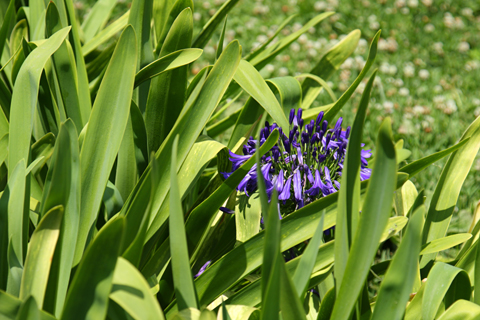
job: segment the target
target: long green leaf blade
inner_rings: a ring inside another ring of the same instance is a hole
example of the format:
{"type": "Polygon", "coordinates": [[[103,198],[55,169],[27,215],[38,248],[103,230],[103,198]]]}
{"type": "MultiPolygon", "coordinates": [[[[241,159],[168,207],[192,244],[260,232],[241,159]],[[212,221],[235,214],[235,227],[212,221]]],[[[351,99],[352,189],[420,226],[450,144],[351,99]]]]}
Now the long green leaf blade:
{"type": "MultiPolygon", "coordinates": [[[[171,165],[170,190],[170,219],[169,217],[170,242],[172,261],[172,270],[175,288],[176,297],[178,302],[179,311],[190,308],[198,308],[197,299],[189,262],[187,242],[183,217],[183,212],[179,192],[176,168],[171,165]]],[[[173,142],[172,153],[172,163],[177,163],[178,135],[173,142]]]]}
{"type": "Polygon", "coordinates": [[[370,268],[370,265],[376,253],[381,237],[389,218],[393,199],[393,194],[396,188],[396,162],[395,149],[391,129],[391,120],[387,117],[381,125],[378,136],[376,146],[376,159],[374,168],[367,189],[366,196],[357,228],[355,232],[343,279],[342,284],[338,291],[337,298],[332,315],[332,319],[337,320],[347,320],[351,314],[362,289],[370,268]]]}
{"type": "Polygon", "coordinates": [[[29,248],[27,253],[23,275],[20,290],[20,299],[24,300],[29,296],[33,296],[40,306],[42,306],[44,299],[51,265],[60,230],[60,226],[64,211],[62,205],[51,209],[43,218],[40,222],[32,235],[29,248]]]}
{"type": "Polygon", "coordinates": [[[95,220],[107,181],[121,143],[128,120],[136,67],[136,50],[135,33],[132,27],[127,27],[121,35],[101,85],[91,114],[80,155],[81,177],[81,212],[79,230],[74,264],[78,263],[84,250],[88,234],[95,220]],[[105,119],[111,119],[107,123],[105,119]]]}
{"type": "Polygon", "coordinates": [[[61,318],[65,320],[76,319],[102,319],[106,316],[108,304],[108,298],[111,291],[114,272],[120,250],[123,235],[125,227],[125,219],[122,217],[115,219],[102,228],[88,248],[75,274],[68,292],[61,318]]]}

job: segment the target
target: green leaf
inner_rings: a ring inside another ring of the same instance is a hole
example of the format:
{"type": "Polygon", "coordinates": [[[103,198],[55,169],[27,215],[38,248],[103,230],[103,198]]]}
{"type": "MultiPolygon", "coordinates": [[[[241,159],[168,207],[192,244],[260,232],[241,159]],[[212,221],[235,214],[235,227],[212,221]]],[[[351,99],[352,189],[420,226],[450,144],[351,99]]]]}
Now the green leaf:
{"type": "Polygon", "coordinates": [[[118,152],[116,166],[115,184],[123,199],[126,199],[134,188],[137,182],[138,178],[136,158],[132,120],[129,115],[126,128],[125,129],[123,138],[118,152]]]}
{"type": "Polygon", "coordinates": [[[288,116],[291,109],[297,109],[301,106],[302,95],[301,86],[297,79],[292,77],[280,77],[267,80],[266,81],[269,86],[274,92],[278,93],[279,101],[283,109],[285,115],[288,116]]]}
{"type": "Polygon", "coordinates": [[[0,140],[0,165],[2,165],[7,158],[8,152],[8,134],[7,132],[0,140]]]}
{"type": "Polygon", "coordinates": [[[241,110],[236,120],[235,126],[231,134],[227,147],[231,150],[237,143],[245,134],[245,132],[252,128],[252,132],[255,128],[254,124],[258,124],[261,117],[263,111],[261,107],[257,101],[251,97],[247,99],[247,100],[244,106],[239,110],[241,110]]]}
{"type": "MultiPolygon", "coordinates": [[[[170,247],[172,263],[172,270],[175,288],[175,293],[180,311],[190,308],[197,308],[198,303],[191,273],[188,252],[187,242],[184,223],[182,206],[179,191],[177,179],[177,174],[175,166],[171,166],[170,189],[170,213],[169,222],[170,240],[170,247]]],[[[177,163],[178,136],[175,137],[172,148],[172,163],[177,163]]]]}
{"type": "Polygon", "coordinates": [[[463,243],[472,237],[472,235],[468,233],[461,233],[455,234],[442,238],[436,239],[430,242],[423,245],[420,255],[422,255],[439,252],[453,247],[463,243]]]}
{"type": "MultiPolygon", "coordinates": [[[[313,80],[318,83],[321,87],[325,89],[332,100],[334,103],[337,99],[337,98],[335,94],[326,81],[321,78],[317,76],[312,74],[307,73],[305,74],[301,74],[295,77],[298,78],[302,78],[309,79],[313,80]]],[[[304,108],[302,105],[302,109],[304,108]]]]}
{"type": "MultiPolygon", "coordinates": [[[[71,35],[72,45],[75,56],[75,64],[77,68],[77,84],[78,96],[82,112],[82,116],[85,120],[89,118],[92,105],[90,98],[89,83],[85,64],[84,55],[81,44],[80,38],[81,30],[77,23],[76,18],[73,0],[68,0],[62,1],[56,0],[57,7],[60,9],[60,5],[64,3],[66,11],[66,19],[71,22],[72,31],[71,35]]],[[[77,128],[78,131],[81,131],[81,128],[77,128]]],[[[61,10],[60,11],[60,17],[62,17],[61,10]]],[[[66,24],[66,21],[62,22],[66,24]]]]}
{"type": "MultiPolygon", "coordinates": [[[[444,167],[434,192],[428,211],[423,234],[422,244],[444,237],[451,219],[461,188],[477,154],[480,147],[480,119],[476,119],[469,127],[462,136],[461,140],[469,139],[467,143],[461,148],[452,153],[444,167]]],[[[421,268],[436,257],[436,253],[422,256],[420,264],[421,268]]]]}
{"type": "Polygon", "coordinates": [[[361,146],[363,134],[363,128],[374,80],[376,75],[376,71],[374,71],[366,86],[361,99],[352,129],[350,140],[347,147],[344,166],[345,170],[342,173],[342,183],[340,188],[335,235],[337,240],[335,248],[335,277],[337,290],[340,289],[347,264],[351,245],[358,225],[360,205],[360,175],[361,153],[361,146]]]}
{"type": "Polygon", "coordinates": [[[408,221],[408,217],[399,216],[395,216],[397,217],[393,217],[389,218],[386,228],[385,228],[381,238],[380,242],[382,242],[390,238],[404,228],[408,221]]]}
{"type": "Polygon", "coordinates": [[[203,48],[208,42],[212,36],[216,29],[218,25],[220,25],[222,21],[226,16],[231,9],[237,4],[239,0],[227,0],[221,7],[210,19],[203,27],[199,34],[196,37],[192,44],[192,48],[203,48]]]}
{"type": "Polygon", "coordinates": [[[90,40],[85,43],[82,48],[81,47],[84,56],[94,51],[95,49],[111,39],[113,37],[127,25],[130,13],[130,11],[128,11],[113,22],[107,27],[100,32],[94,37],[90,40]]]}
{"type": "Polygon", "coordinates": [[[119,256],[113,277],[113,286],[110,294],[110,298],[131,315],[135,319],[139,320],[146,319],[154,319],[163,320],[164,317],[157,300],[151,292],[148,283],[134,266],[129,262],[119,256]]]}
{"type": "MultiPolygon", "coordinates": [[[[479,288],[480,286],[480,249],[479,251],[478,246],[477,244],[475,252],[474,273],[473,283],[474,287],[479,288]]],[[[479,304],[480,300],[480,291],[474,289],[473,300],[476,304],[479,304]]]]}
{"type": "Polygon", "coordinates": [[[383,232],[387,224],[393,201],[393,193],[396,187],[396,160],[395,151],[390,124],[391,120],[387,117],[383,122],[380,128],[375,149],[376,151],[376,160],[368,186],[357,229],[354,233],[351,249],[348,258],[342,283],[337,293],[337,298],[332,315],[332,319],[336,320],[341,319],[347,319],[350,317],[368,274],[372,262],[378,247],[383,232]]]}
{"type": "MultiPolygon", "coordinates": [[[[0,316],[2,316],[6,319],[10,319],[14,320],[19,313],[20,309],[22,306],[22,301],[15,297],[4,292],[0,290],[0,316]]],[[[55,318],[49,314],[43,311],[40,311],[40,320],[55,320],[55,318]]],[[[21,318],[24,319],[26,318],[21,318]]]]}
{"type": "Polygon", "coordinates": [[[476,304],[466,300],[458,300],[439,317],[438,320],[472,320],[479,319],[480,315],[480,307],[476,304]]]}
{"type": "Polygon", "coordinates": [[[442,302],[445,297],[445,308],[447,308],[455,301],[459,299],[464,299],[469,300],[471,292],[469,279],[467,273],[461,269],[438,261],[431,270],[428,276],[422,302],[422,320],[433,320],[442,302]]]}
{"type": "MultiPolygon", "coordinates": [[[[182,111],[186,100],[187,78],[187,67],[182,67],[162,74],[151,81],[149,94],[146,106],[145,115],[149,147],[151,151],[156,152],[170,132],[182,111]]],[[[192,12],[190,8],[185,8],[178,16],[173,23],[165,39],[165,41],[159,54],[159,59],[151,64],[162,61],[169,66],[166,70],[185,65],[195,60],[201,55],[202,51],[198,49],[185,49],[190,46],[193,32],[193,23],[192,12]]]]}
{"type": "Polygon", "coordinates": [[[288,132],[289,125],[282,108],[272,92],[262,77],[252,64],[244,60],[241,60],[234,77],[235,81],[263,107],[270,115],[277,124],[286,132],[288,132]]]}
{"type": "MultiPolygon", "coordinates": [[[[53,63],[59,86],[63,105],[65,106],[68,117],[72,119],[79,131],[82,129],[88,120],[90,112],[89,110],[83,109],[81,107],[77,89],[77,73],[73,51],[69,42],[65,41],[52,56],[53,63]]],[[[47,36],[51,36],[53,33],[58,31],[61,27],[60,19],[57,8],[53,2],[50,2],[47,8],[46,19],[46,32],[47,36]]]]}
{"type": "MultiPolygon", "coordinates": [[[[16,80],[12,97],[12,104],[17,107],[11,109],[10,120],[9,145],[14,145],[17,147],[9,149],[9,155],[8,162],[11,164],[16,164],[22,159],[29,160],[30,143],[33,125],[33,114],[37,104],[37,97],[41,75],[44,67],[47,61],[50,57],[61,45],[70,30],[70,26],[57,32],[41,45],[35,49],[35,54],[28,56],[22,66],[16,80]]],[[[4,133],[0,133],[3,137],[4,133]]]]}
{"type": "Polygon", "coordinates": [[[363,68],[355,80],[349,88],[344,93],[333,105],[326,113],[324,119],[330,122],[334,119],[336,115],[346,103],[350,98],[355,91],[358,86],[367,73],[370,68],[373,64],[375,60],[377,52],[377,46],[381,31],[378,31],[372,40],[367,60],[363,68]]]}
{"type": "MultiPolygon", "coordinates": [[[[182,12],[189,8],[191,13],[194,7],[193,0],[177,0],[169,4],[170,0],[167,0],[165,4],[164,3],[164,8],[168,10],[168,15],[165,20],[159,23],[160,25],[163,24],[162,33],[158,33],[156,41],[157,41],[155,52],[159,55],[162,50],[167,36],[171,33],[174,22],[182,12]]],[[[191,47],[191,36],[186,39],[180,39],[180,41],[187,40],[185,43],[174,45],[180,45],[184,48],[191,47]]],[[[176,32],[172,32],[176,37],[178,34],[175,35],[176,32]]],[[[190,26],[184,26],[188,28],[190,26]]]]}
{"type": "MultiPolygon", "coordinates": [[[[361,31],[357,29],[349,33],[343,40],[338,43],[327,52],[313,69],[309,73],[319,77],[319,79],[328,80],[328,79],[355,50],[361,35],[361,31]]],[[[306,78],[302,84],[302,91],[304,95],[302,106],[303,109],[308,109],[321,91],[323,86],[328,92],[329,88],[316,79],[310,78],[306,78]]]]}
{"type": "Polygon", "coordinates": [[[119,254],[125,227],[125,220],[122,216],[112,220],[102,228],[87,249],[84,256],[77,269],[69,289],[62,314],[61,319],[83,319],[87,318],[98,319],[102,319],[106,316],[108,304],[108,298],[111,291],[115,267],[117,262],[117,258],[119,254]]]}
{"type": "Polygon", "coordinates": [[[400,216],[407,216],[414,203],[416,198],[417,198],[418,194],[417,190],[414,184],[409,180],[399,189],[395,193],[395,206],[396,214],[400,216]]]}
{"type": "Polygon", "coordinates": [[[21,305],[16,317],[16,319],[21,320],[25,319],[32,320],[39,320],[40,318],[40,312],[37,304],[34,297],[32,296],[28,296],[21,305]]]}
{"type": "Polygon", "coordinates": [[[80,209],[80,181],[78,139],[73,121],[69,119],[61,125],[58,138],[55,147],[45,182],[43,195],[40,208],[40,216],[44,216],[46,212],[59,205],[62,205],[65,213],[61,223],[61,231],[54,255],[44,304],[43,308],[59,317],[62,309],[69,284],[77,237],[80,209]]]}
{"type": "Polygon", "coordinates": [[[466,137],[467,138],[463,139],[458,143],[446,149],[430,155],[428,156],[412,162],[400,168],[399,171],[406,173],[411,177],[422,171],[429,166],[435,162],[452,153],[462,147],[467,143],[470,138],[466,137]]]}
{"type": "MultiPolygon", "coordinates": [[[[278,198],[275,188],[274,189],[270,205],[268,207],[268,213],[262,205],[262,211],[264,214],[264,219],[266,220],[265,231],[265,240],[263,257],[261,285],[262,289],[262,296],[264,300],[262,308],[262,318],[269,319],[275,314],[278,314],[280,308],[279,304],[280,294],[279,296],[280,286],[280,281],[277,280],[281,277],[280,272],[281,272],[279,259],[283,258],[280,251],[280,224],[279,213],[277,208],[278,198]],[[271,309],[267,310],[263,311],[263,309],[271,309]]],[[[265,192],[265,190],[259,190],[259,192],[265,192]]],[[[266,189],[264,185],[262,189],[266,189]]]]}
{"type": "Polygon", "coordinates": [[[158,59],[146,66],[137,73],[135,77],[135,87],[139,86],[140,84],[165,72],[171,70],[184,66],[191,63],[199,58],[202,54],[204,50],[198,49],[187,49],[189,48],[175,51],[162,57],[158,59]]]}
{"type": "Polygon", "coordinates": [[[220,56],[223,50],[225,34],[227,23],[227,16],[226,14],[225,19],[221,34],[218,41],[216,54],[216,58],[217,60],[220,56]]]}
{"type": "MultiPolygon", "coordinates": [[[[27,249],[28,239],[28,227],[29,223],[28,214],[28,208],[24,208],[25,202],[26,183],[25,172],[25,162],[22,158],[14,168],[9,178],[7,188],[4,192],[3,196],[8,203],[7,219],[6,219],[9,243],[9,262],[10,270],[13,266],[14,260],[18,260],[19,266],[23,267],[27,249]]],[[[12,291],[8,289],[7,285],[7,292],[9,293],[16,292],[18,296],[17,290],[12,291]]],[[[8,284],[10,285],[10,274],[9,276],[8,284]]],[[[19,289],[19,287],[14,289],[19,289]]]]}
{"type": "Polygon", "coordinates": [[[76,247],[74,265],[78,263],[84,250],[88,234],[96,218],[98,209],[102,201],[103,193],[123,137],[129,116],[136,64],[135,33],[131,27],[127,27],[120,37],[95,101],[91,114],[80,155],[81,177],[81,211],[78,238],[76,247]],[[111,120],[105,123],[105,119],[111,120]]]}
{"type": "Polygon", "coordinates": [[[323,241],[323,235],[324,213],[322,213],[322,217],[313,236],[305,250],[302,255],[294,274],[293,273],[292,281],[295,287],[298,298],[303,298],[305,290],[307,289],[308,281],[310,278],[313,269],[314,269],[318,251],[318,249],[323,241]]]}
{"type": "MultiPolygon", "coordinates": [[[[262,284],[266,282],[265,289],[266,290],[262,290],[262,295],[261,320],[277,319],[279,318],[280,304],[280,296],[282,288],[280,280],[278,281],[281,276],[280,271],[281,265],[281,261],[278,259],[282,259],[281,255],[277,247],[277,252],[271,252],[274,253],[273,259],[270,262],[272,263],[269,275],[263,274],[262,279],[266,277],[267,281],[262,280],[262,284]]],[[[265,253],[268,249],[266,248],[265,253]]],[[[270,259],[272,257],[269,255],[270,259]]]]}
{"type": "Polygon", "coordinates": [[[405,307],[408,301],[418,270],[418,254],[420,250],[421,236],[424,218],[423,217],[426,210],[424,205],[415,211],[403,237],[399,247],[394,256],[391,262],[384,279],[381,284],[374,310],[371,320],[384,319],[401,320],[405,312],[405,307]]]}
{"type": "Polygon", "coordinates": [[[87,16],[83,21],[81,28],[83,32],[86,43],[92,39],[97,33],[100,30],[105,26],[108,21],[113,10],[118,1],[114,0],[100,0],[95,3],[91,9],[87,16]]]}
{"type": "MultiPolygon", "coordinates": [[[[10,0],[0,29],[0,57],[2,57],[3,52],[6,42],[8,34],[12,21],[12,19],[15,19],[15,2],[14,0],[10,0]]],[[[11,48],[11,50],[15,50],[17,48],[11,48]]]]}
{"type": "MultiPolygon", "coordinates": [[[[152,35],[150,30],[153,10],[153,0],[133,0],[131,6],[128,22],[135,32],[136,38],[136,42],[137,58],[135,62],[137,65],[136,72],[154,60],[153,49],[153,45],[151,37],[152,35]]],[[[145,109],[148,94],[149,83],[146,83],[139,86],[133,93],[133,100],[143,113],[145,109]]]]}
{"type": "Polygon", "coordinates": [[[30,296],[34,297],[41,307],[44,300],[48,279],[55,249],[59,235],[61,222],[64,211],[63,206],[58,206],[51,209],[42,219],[33,233],[31,239],[25,262],[24,270],[22,278],[19,297],[23,300],[30,296]]]}
{"type": "Polygon", "coordinates": [[[331,316],[335,302],[336,296],[335,288],[333,286],[326,294],[322,300],[319,311],[318,310],[317,320],[329,320],[331,316]]]}
{"type": "MultiPolygon", "coordinates": [[[[306,320],[306,316],[304,308],[298,296],[298,293],[292,280],[288,274],[285,267],[285,262],[280,254],[277,256],[277,260],[280,265],[280,281],[281,285],[280,298],[280,307],[282,315],[284,319],[297,319],[301,320],[304,319],[306,320]]],[[[273,279],[273,281],[278,281],[278,277],[277,279],[273,279]]]]}

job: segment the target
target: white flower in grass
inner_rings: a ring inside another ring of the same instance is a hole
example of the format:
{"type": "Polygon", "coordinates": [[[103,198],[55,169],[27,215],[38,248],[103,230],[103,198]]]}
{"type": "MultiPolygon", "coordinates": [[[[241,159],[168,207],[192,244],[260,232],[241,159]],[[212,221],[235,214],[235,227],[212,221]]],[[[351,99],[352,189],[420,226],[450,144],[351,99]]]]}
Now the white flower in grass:
{"type": "MultiPolygon", "coordinates": [[[[480,107],[478,107],[474,110],[474,114],[476,118],[477,117],[480,116],[480,107]]],[[[480,160],[478,160],[478,163],[480,163],[480,160]]]]}
{"type": "Polygon", "coordinates": [[[396,74],[398,70],[396,66],[394,65],[390,65],[389,67],[389,71],[387,72],[391,75],[395,75],[396,74]]]}
{"type": "Polygon", "coordinates": [[[318,54],[316,50],[312,48],[307,51],[307,55],[312,58],[315,58],[317,55],[318,54]]]}
{"type": "Polygon", "coordinates": [[[418,0],[408,0],[408,5],[410,8],[414,8],[418,7],[419,3],[418,4],[418,0]]]}
{"type": "Polygon", "coordinates": [[[425,107],[423,106],[417,105],[412,108],[412,113],[416,116],[417,116],[421,115],[425,113],[425,107]]]}
{"type": "Polygon", "coordinates": [[[204,53],[208,56],[213,57],[215,55],[216,51],[212,46],[206,46],[204,49],[204,53]]]}
{"type": "Polygon", "coordinates": [[[433,24],[429,23],[430,24],[426,24],[424,28],[425,32],[430,33],[431,33],[435,30],[435,26],[433,24]]]}
{"type": "Polygon", "coordinates": [[[409,95],[410,93],[408,88],[403,87],[401,88],[400,88],[398,92],[400,96],[404,96],[405,97],[409,95]]]}
{"type": "Polygon", "coordinates": [[[428,79],[430,74],[429,75],[429,71],[425,69],[421,69],[419,72],[419,76],[421,80],[426,80],[428,79]]]}
{"type": "Polygon", "coordinates": [[[303,25],[297,22],[295,23],[294,24],[292,28],[293,32],[299,31],[303,26],[303,25]]]}
{"type": "Polygon", "coordinates": [[[200,21],[202,17],[201,13],[197,12],[196,11],[193,15],[193,19],[196,21],[200,21]]]}
{"type": "Polygon", "coordinates": [[[477,98],[473,98],[472,100],[472,104],[475,106],[480,106],[480,99],[477,98]]]}
{"type": "Polygon", "coordinates": [[[464,41],[463,41],[459,43],[458,47],[458,51],[463,53],[468,51],[470,50],[470,46],[468,42],[464,41]]]}
{"type": "Polygon", "coordinates": [[[407,15],[411,12],[410,11],[408,7],[402,7],[404,8],[400,8],[402,9],[400,10],[402,14],[407,15]]]}
{"type": "Polygon", "coordinates": [[[281,67],[278,71],[278,75],[282,77],[283,76],[287,76],[289,73],[288,69],[285,67],[281,67]]]}
{"type": "Polygon", "coordinates": [[[342,69],[352,69],[352,68],[354,64],[354,59],[350,57],[346,59],[340,67],[342,69]]]}
{"type": "Polygon", "coordinates": [[[398,78],[396,79],[394,79],[393,84],[397,87],[402,87],[404,85],[404,81],[402,79],[398,78]]]}
{"type": "Polygon", "coordinates": [[[433,4],[433,0],[422,0],[422,2],[425,6],[429,7],[433,4]]]}
{"type": "Polygon", "coordinates": [[[406,0],[397,0],[395,1],[395,5],[397,8],[401,8],[405,6],[406,4],[406,0]]]}
{"type": "Polygon", "coordinates": [[[385,112],[390,114],[393,113],[394,107],[394,106],[393,102],[389,101],[385,101],[383,104],[383,107],[385,112]]]}
{"type": "Polygon", "coordinates": [[[480,61],[476,60],[470,60],[472,61],[467,61],[467,63],[465,65],[465,70],[468,71],[476,70],[476,69],[480,68],[480,61]]]}
{"type": "Polygon", "coordinates": [[[269,73],[271,74],[272,73],[275,71],[275,66],[271,64],[267,64],[265,67],[265,70],[269,73]]]}
{"type": "Polygon", "coordinates": [[[415,72],[415,69],[413,65],[411,64],[406,64],[403,69],[404,76],[410,78],[414,76],[415,72]]]}
{"type": "Polygon", "coordinates": [[[374,22],[370,22],[369,27],[372,30],[376,30],[380,28],[380,25],[378,21],[372,21],[374,22]]]}
{"type": "Polygon", "coordinates": [[[434,51],[438,54],[440,54],[440,55],[444,53],[443,48],[443,43],[441,42],[435,42],[432,46],[434,51]]]}
{"type": "Polygon", "coordinates": [[[446,101],[445,109],[444,107],[443,112],[448,115],[450,115],[457,111],[458,109],[456,104],[454,100],[452,99],[450,99],[446,101]]]}
{"type": "Polygon", "coordinates": [[[451,13],[448,12],[444,14],[444,18],[443,19],[444,25],[448,28],[453,28],[455,23],[455,20],[451,13]]]}
{"type": "Polygon", "coordinates": [[[358,70],[364,69],[362,68],[364,67],[366,62],[365,61],[363,57],[361,56],[356,56],[355,59],[356,66],[358,70]]]}
{"type": "Polygon", "coordinates": [[[380,72],[385,74],[389,73],[389,64],[387,62],[383,62],[380,66],[379,71],[380,69],[380,72]]]}
{"type": "Polygon", "coordinates": [[[435,93],[439,93],[443,91],[443,87],[440,85],[435,85],[433,89],[435,93]]]}
{"type": "Polygon", "coordinates": [[[296,42],[294,42],[293,44],[292,42],[291,49],[294,52],[299,52],[301,50],[301,46],[296,42]]]}
{"type": "Polygon", "coordinates": [[[209,9],[210,7],[210,3],[206,1],[202,3],[202,5],[204,9],[209,9]]]}
{"type": "Polygon", "coordinates": [[[437,105],[444,103],[446,99],[444,95],[438,95],[433,98],[433,102],[437,105]]]}
{"type": "Polygon", "coordinates": [[[269,38],[265,35],[261,35],[257,36],[257,42],[263,43],[267,41],[268,39],[269,38]]]}
{"type": "Polygon", "coordinates": [[[466,17],[473,17],[473,10],[470,8],[464,8],[461,10],[461,14],[466,17]]]}
{"type": "Polygon", "coordinates": [[[314,8],[317,12],[324,11],[328,5],[325,1],[318,1],[314,3],[314,8]]]}
{"type": "Polygon", "coordinates": [[[305,45],[308,41],[308,37],[304,34],[302,34],[298,39],[297,41],[302,45],[305,45]]]}

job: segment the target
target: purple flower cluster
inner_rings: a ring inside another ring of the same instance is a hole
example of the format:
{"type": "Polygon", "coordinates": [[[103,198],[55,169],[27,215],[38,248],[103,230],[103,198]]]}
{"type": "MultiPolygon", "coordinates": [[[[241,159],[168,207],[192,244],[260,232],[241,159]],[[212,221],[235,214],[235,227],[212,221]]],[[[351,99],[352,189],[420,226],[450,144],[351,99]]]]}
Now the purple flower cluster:
{"type": "MultiPolygon", "coordinates": [[[[267,193],[270,199],[274,187],[278,192],[278,198],[284,206],[293,206],[293,211],[317,199],[338,191],[340,187],[339,181],[342,174],[343,165],[350,132],[350,126],[344,132],[341,127],[343,118],[339,118],[333,129],[328,129],[328,122],[322,118],[325,113],[321,112],[315,120],[311,120],[307,125],[302,118],[302,109],[298,109],[298,113],[292,108],[289,116],[290,130],[287,135],[275,122],[271,125],[267,122],[260,132],[259,144],[262,145],[274,129],[279,129],[280,137],[277,144],[266,154],[261,159],[261,172],[265,181],[267,193]]],[[[257,141],[251,137],[243,148],[244,155],[238,155],[230,152],[230,160],[232,164],[232,172],[222,174],[226,178],[243,164],[255,153],[257,146],[257,141]]],[[[254,165],[236,188],[249,196],[257,190],[257,174],[256,165],[254,165]]],[[[367,159],[371,157],[371,150],[361,150],[361,165],[360,176],[362,181],[370,177],[371,171],[368,167],[367,159]]]]}

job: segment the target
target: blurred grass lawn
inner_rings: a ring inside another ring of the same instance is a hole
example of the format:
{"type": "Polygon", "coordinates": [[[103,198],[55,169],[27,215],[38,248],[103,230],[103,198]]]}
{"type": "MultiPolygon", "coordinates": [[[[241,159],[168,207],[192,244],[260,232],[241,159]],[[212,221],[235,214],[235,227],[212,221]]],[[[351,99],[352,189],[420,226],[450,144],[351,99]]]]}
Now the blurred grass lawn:
{"type": "MultiPolygon", "coordinates": [[[[476,0],[395,0],[333,0],[323,1],[301,0],[241,0],[229,14],[225,43],[238,38],[245,54],[266,40],[289,15],[297,15],[283,32],[284,36],[298,29],[316,14],[326,11],[336,11],[334,15],[302,36],[262,71],[264,77],[292,76],[309,71],[326,51],[354,29],[360,29],[363,36],[355,53],[329,81],[338,97],[348,87],[363,66],[370,40],[378,29],[383,29],[376,62],[379,72],[371,103],[366,128],[365,144],[372,146],[378,126],[385,116],[392,116],[396,139],[404,139],[406,148],[412,150],[411,161],[451,146],[458,140],[465,129],[480,113],[480,97],[478,93],[480,86],[480,1],[476,0]]],[[[451,226],[451,231],[466,230],[470,222],[472,211],[480,196],[480,162],[477,158],[463,188],[451,226]]],[[[197,28],[205,23],[226,0],[195,1],[194,18],[197,28]]],[[[426,189],[427,195],[431,195],[441,172],[443,160],[413,179],[417,187],[426,189]]],[[[219,30],[206,47],[203,58],[191,68],[193,74],[214,60],[219,34],[219,30]]],[[[346,106],[343,115],[347,124],[351,125],[360,94],[356,94],[346,106]]],[[[83,0],[75,3],[81,18],[86,14],[95,1],[83,0]]],[[[130,2],[120,0],[112,17],[117,17],[130,6],[130,2]]],[[[329,96],[323,93],[316,102],[316,106],[330,103],[329,96]]],[[[240,108],[239,103],[231,108],[240,108]]]]}

